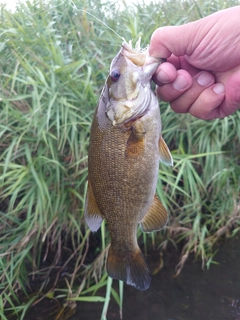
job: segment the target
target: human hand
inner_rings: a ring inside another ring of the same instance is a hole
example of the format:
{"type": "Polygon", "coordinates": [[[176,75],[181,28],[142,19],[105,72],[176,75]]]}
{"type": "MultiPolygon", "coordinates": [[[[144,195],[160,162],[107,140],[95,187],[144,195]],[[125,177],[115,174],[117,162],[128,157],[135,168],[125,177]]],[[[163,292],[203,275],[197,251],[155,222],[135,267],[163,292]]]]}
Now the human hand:
{"type": "Polygon", "coordinates": [[[164,58],[168,58],[166,63],[161,64],[158,69],[153,78],[157,85],[157,96],[164,101],[168,101],[175,112],[184,113],[188,112],[198,118],[207,120],[224,117],[231,114],[240,108],[240,6],[236,6],[216,13],[204,18],[181,26],[163,27],[156,30],[153,34],[150,43],[149,51],[152,56],[164,58]]]}

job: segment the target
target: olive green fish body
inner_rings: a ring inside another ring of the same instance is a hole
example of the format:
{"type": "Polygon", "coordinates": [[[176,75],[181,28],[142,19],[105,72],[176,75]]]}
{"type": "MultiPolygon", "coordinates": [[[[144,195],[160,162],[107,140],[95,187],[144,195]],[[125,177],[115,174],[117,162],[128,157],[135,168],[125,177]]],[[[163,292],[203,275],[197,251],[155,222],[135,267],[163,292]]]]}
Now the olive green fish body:
{"type": "Polygon", "coordinates": [[[144,96],[147,96],[147,105],[141,113],[136,109],[133,116],[124,117],[114,104],[108,105],[111,100],[110,91],[111,85],[108,80],[104,88],[92,123],[88,159],[88,190],[85,209],[85,215],[87,223],[92,231],[96,231],[100,226],[102,219],[106,219],[111,241],[107,266],[107,270],[110,276],[124,281],[141,290],[147,289],[150,284],[150,277],[148,267],[138,245],[136,235],[139,222],[143,230],[148,232],[160,229],[166,224],[167,216],[165,209],[155,195],[158,176],[159,161],[161,157],[161,149],[167,150],[161,136],[161,127],[160,112],[157,99],[147,83],[144,96]]]}

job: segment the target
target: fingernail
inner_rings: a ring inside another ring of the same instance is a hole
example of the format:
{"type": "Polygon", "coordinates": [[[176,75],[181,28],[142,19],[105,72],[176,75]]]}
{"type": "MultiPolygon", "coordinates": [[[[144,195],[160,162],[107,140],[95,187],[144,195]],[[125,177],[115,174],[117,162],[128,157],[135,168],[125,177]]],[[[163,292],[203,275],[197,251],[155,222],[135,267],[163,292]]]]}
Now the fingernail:
{"type": "Polygon", "coordinates": [[[221,94],[225,92],[225,88],[223,84],[222,83],[218,83],[220,84],[216,84],[213,88],[213,91],[217,94],[221,94]]]}
{"type": "Polygon", "coordinates": [[[184,76],[180,75],[179,74],[173,83],[173,88],[177,90],[181,90],[185,89],[188,85],[188,82],[184,76]]]}
{"type": "Polygon", "coordinates": [[[169,77],[164,71],[160,70],[157,74],[157,80],[162,83],[168,83],[170,82],[170,78],[169,77]]]}
{"type": "Polygon", "coordinates": [[[199,76],[197,79],[197,82],[202,86],[207,86],[214,82],[213,76],[210,73],[203,71],[199,76]]]}

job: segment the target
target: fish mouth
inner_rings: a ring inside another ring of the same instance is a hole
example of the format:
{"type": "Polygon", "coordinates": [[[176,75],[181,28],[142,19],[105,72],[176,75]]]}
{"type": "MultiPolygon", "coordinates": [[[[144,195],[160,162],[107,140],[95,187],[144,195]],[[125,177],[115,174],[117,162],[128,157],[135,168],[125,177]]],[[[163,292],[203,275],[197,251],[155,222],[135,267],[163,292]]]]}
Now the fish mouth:
{"type": "Polygon", "coordinates": [[[140,44],[141,42],[141,38],[139,38],[135,45],[135,47],[134,48],[131,39],[128,44],[125,40],[122,44],[122,54],[127,58],[133,62],[136,66],[141,66],[139,67],[146,65],[154,64],[158,66],[161,62],[162,60],[161,58],[153,57],[149,55],[149,46],[145,47],[146,48],[141,48],[140,44]]]}

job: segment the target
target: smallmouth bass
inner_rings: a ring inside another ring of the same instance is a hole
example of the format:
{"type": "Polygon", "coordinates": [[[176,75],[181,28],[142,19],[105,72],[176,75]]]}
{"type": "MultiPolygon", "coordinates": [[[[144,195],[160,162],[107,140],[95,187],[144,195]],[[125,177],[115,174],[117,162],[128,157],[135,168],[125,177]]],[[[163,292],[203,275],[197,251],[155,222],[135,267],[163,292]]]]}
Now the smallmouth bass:
{"type": "Polygon", "coordinates": [[[140,290],[145,290],[149,288],[151,280],[148,266],[137,242],[137,228],[139,223],[144,232],[150,232],[158,230],[164,227],[168,219],[167,212],[155,194],[158,178],[159,160],[169,165],[174,164],[169,150],[161,135],[161,126],[160,111],[157,98],[151,89],[151,78],[162,60],[149,56],[148,49],[140,50],[140,40],[134,49],[131,43],[123,42],[121,49],[111,63],[109,75],[101,94],[94,116],[91,128],[88,161],[88,187],[85,206],[85,219],[91,231],[97,231],[103,219],[106,219],[111,241],[107,262],[107,270],[110,277],[124,281],[128,284],[140,290]]]}

